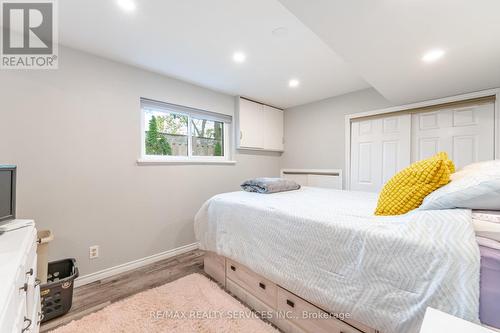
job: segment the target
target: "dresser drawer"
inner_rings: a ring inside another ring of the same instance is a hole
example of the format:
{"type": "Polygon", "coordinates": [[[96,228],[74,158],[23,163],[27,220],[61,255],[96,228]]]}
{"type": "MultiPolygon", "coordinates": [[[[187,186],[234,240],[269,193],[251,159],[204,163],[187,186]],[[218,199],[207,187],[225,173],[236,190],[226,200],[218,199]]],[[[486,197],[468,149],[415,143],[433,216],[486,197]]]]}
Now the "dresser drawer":
{"type": "Polygon", "coordinates": [[[0,314],[0,332],[21,332],[27,311],[26,307],[27,295],[29,288],[27,276],[25,270],[25,264],[21,263],[18,267],[11,284],[3,287],[9,288],[8,295],[5,299],[1,299],[5,312],[0,314]]]}
{"type": "Polygon", "coordinates": [[[228,259],[227,258],[226,267],[226,277],[231,280],[243,288],[251,292],[257,298],[271,307],[276,308],[277,296],[277,292],[278,288],[276,284],[262,277],[248,269],[244,266],[228,259]]]}
{"type": "Polygon", "coordinates": [[[278,287],[277,308],[279,312],[286,313],[287,318],[294,323],[302,328],[307,332],[316,333],[362,333],[362,332],[339,320],[330,316],[322,310],[282,288],[278,287]]]}
{"type": "Polygon", "coordinates": [[[20,296],[18,290],[12,287],[6,299],[2,299],[1,301],[6,303],[4,307],[5,311],[0,314],[0,332],[14,332],[15,328],[14,327],[18,325],[13,319],[18,315],[19,307],[24,297],[20,296]]]}
{"type": "Polygon", "coordinates": [[[22,298],[19,298],[18,302],[15,307],[15,314],[11,319],[13,323],[12,331],[10,332],[18,333],[22,332],[23,329],[29,326],[30,323],[26,313],[26,298],[24,297],[20,297],[22,298]]]}
{"type": "Polygon", "coordinates": [[[36,279],[36,270],[37,266],[36,265],[37,255],[36,251],[37,245],[34,238],[33,238],[33,242],[30,246],[29,250],[26,254],[26,256],[23,262],[23,269],[25,274],[27,278],[35,277],[36,279]]]}

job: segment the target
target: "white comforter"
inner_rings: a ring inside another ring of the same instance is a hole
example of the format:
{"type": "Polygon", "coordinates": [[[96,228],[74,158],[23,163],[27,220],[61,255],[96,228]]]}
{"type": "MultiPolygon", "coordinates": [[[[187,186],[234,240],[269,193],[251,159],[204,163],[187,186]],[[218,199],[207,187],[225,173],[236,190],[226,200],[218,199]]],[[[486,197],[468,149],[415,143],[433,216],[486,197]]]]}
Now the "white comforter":
{"type": "Polygon", "coordinates": [[[409,333],[418,332],[426,307],[430,306],[473,322],[478,322],[480,254],[471,223],[471,212],[467,210],[413,211],[405,215],[392,217],[377,217],[373,215],[377,197],[373,193],[339,191],[315,188],[304,188],[300,190],[267,195],[243,192],[227,193],[215,196],[205,203],[195,217],[195,232],[202,248],[236,260],[294,293],[335,312],[351,313],[353,319],[386,333],[409,333]]]}

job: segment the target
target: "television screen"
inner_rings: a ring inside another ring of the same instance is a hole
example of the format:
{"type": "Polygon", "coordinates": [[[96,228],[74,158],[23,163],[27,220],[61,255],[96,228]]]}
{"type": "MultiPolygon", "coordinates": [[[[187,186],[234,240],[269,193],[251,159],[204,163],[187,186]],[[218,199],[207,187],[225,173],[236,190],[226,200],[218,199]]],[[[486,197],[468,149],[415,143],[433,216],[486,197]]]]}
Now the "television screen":
{"type": "Polygon", "coordinates": [[[15,217],[15,167],[9,166],[0,166],[0,222],[16,218],[15,217]]]}

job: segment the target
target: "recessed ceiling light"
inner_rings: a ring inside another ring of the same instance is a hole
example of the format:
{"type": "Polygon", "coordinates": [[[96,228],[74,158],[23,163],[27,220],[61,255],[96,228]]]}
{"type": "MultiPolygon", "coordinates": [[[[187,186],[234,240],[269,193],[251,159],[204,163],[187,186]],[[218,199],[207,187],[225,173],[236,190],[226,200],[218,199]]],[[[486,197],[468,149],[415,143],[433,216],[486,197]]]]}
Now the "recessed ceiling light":
{"type": "Polygon", "coordinates": [[[427,63],[431,63],[436,61],[443,57],[445,55],[445,51],[441,49],[433,49],[424,54],[422,58],[422,61],[427,63]]]}
{"type": "Polygon", "coordinates": [[[136,8],[136,3],[132,0],[117,0],[117,4],[125,11],[127,12],[131,12],[135,10],[136,8]]]}
{"type": "Polygon", "coordinates": [[[288,82],[289,87],[294,88],[299,86],[300,85],[300,81],[297,79],[293,79],[289,80],[289,84],[288,82]]]}
{"type": "Polygon", "coordinates": [[[237,63],[243,63],[246,59],[246,55],[242,52],[235,52],[233,55],[233,60],[237,63]]]}

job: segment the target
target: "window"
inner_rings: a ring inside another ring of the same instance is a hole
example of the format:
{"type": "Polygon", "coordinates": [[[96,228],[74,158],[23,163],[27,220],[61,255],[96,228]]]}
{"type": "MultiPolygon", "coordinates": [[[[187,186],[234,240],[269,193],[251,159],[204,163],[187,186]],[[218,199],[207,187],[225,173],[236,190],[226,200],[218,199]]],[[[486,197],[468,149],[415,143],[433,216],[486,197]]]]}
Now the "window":
{"type": "Polygon", "coordinates": [[[148,161],[181,162],[185,161],[200,162],[220,162],[229,160],[229,151],[228,147],[229,139],[229,128],[231,124],[231,116],[160,102],[145,99],[141,99],[142,125],[142,161],[148,161]]]}
{"type": "Polygon", "coordinates": [[[191,118],[192,150],[193,156],[224,156],[224,124],[223,122],[201,119],[191,118]]]}

